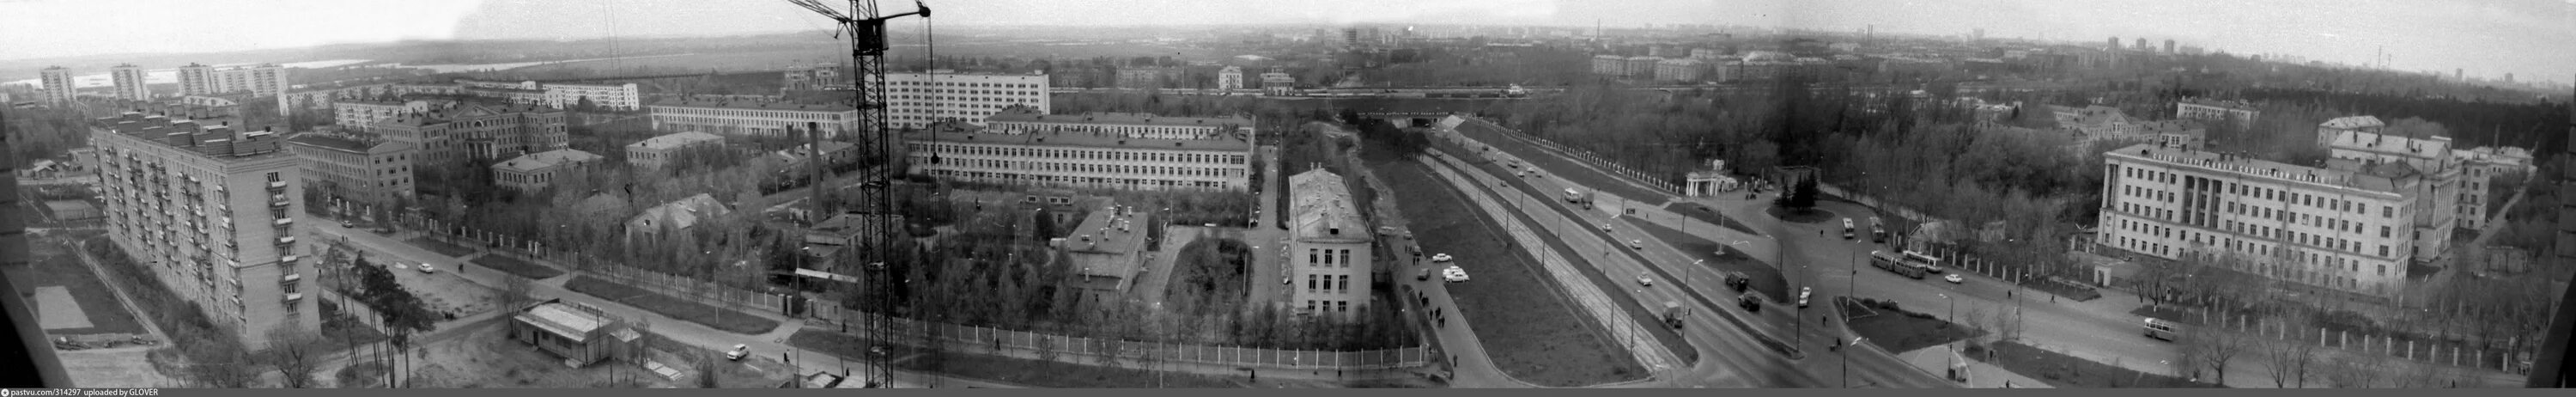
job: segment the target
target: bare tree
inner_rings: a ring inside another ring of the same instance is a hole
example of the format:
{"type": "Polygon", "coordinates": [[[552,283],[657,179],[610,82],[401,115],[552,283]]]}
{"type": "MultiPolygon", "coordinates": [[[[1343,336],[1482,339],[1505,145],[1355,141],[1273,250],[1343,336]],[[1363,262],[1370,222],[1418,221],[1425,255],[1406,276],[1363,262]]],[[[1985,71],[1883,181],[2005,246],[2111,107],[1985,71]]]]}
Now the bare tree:
{"type": "Polygon", "coordinates": [[[272,333],[268,336],[268,349],[259,353],[257,359],[275,368],[281,375],[280,386],[288,388],[304,388],[313,386],[315,382],[313,374],[327,348],[323,343],[325,338],[316,331],[283,331],[272,333]]]}
{"type": "Polygon", "coordinates": [[[2213,382],[2224,385],[2226,369],[2232,359],[2246,352],[2251,345],[2249,337],[2219,325],[2205,325],[2188,331],[2183,336],[2183,344],[2186,351],[2185,356],[2199,361],[2194,369],[2206,368],[2215,374],[2213,382]]]}
{"type": "Polygon", "coordinates": [[[533,301],[533,287],[530,280],[514,275],[507,275],[503,277],[505,284],[500,298],[502,306],[505,310],[515,311],[523,308],[523,306],[533,301]]]}

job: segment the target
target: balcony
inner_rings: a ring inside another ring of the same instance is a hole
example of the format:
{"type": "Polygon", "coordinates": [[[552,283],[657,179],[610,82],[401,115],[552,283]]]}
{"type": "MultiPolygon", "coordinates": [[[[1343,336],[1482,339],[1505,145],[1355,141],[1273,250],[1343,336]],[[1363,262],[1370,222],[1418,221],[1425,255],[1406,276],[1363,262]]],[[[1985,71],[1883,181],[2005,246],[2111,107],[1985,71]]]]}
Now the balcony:
{"type": "Polygon", "coordinates": [[[281,284],[292,284],[300,281],[301,277],[300,273],[286,273],[281,279],[281,284]]]}
{"type": "Polygon", "coordinates": [[[304,295],[299,292],[291,292],[283,295],[282,303],[286,303],[291,304],[301,299],[304,295]]]}
{"type": "MultiPolygon", "coordinates": [[[[300,259],[300,255],[287,255],[280,258],[280,262],[286,264],[291,264],[296,262],[300,259]]],[[[298,276],[291,273],[288,277],[290,281],[298,276]]]]}
{"type": "Polygon", "coordinates": [[[290,202],[286,196],[282,194],[272,196],[269,205],[273,208],[282,208],[287,206],[290,202]]]}
{"type": "Polygon", "coordinates": [[[279,218],[274,221],[274,225],[281,226],[287,226],[293,224],[293,218],[279,218]]]}
{"type": "Polygon", "coordinates": [[[270,181],[267,186],[268,189],[274,191],[281,191],[286,188],[287,184],[285,181],[270,181]]]}
{"type": "Polygon", "coordinates": [[[286,236],[284,237],[279,237],[277,240],[277,244],[282,245],[287,245],[295,243],[295,237],[291,236],[286,236]]]}

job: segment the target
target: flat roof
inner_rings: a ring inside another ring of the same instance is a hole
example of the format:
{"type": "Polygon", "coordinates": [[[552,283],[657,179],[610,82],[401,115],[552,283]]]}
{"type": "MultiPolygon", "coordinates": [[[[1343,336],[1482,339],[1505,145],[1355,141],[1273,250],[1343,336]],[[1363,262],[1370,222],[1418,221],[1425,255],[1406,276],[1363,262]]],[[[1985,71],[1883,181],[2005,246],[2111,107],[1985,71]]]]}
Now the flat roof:
{"type": "Polygon", "coordinates": [[[629,149],[640,148],[670,148],[704,142],[719,142],[723,140],[721,136],[700,132],[690,131],[663,135],[650,138],[628,145],[629,149]]]}
{"type": "Polygon", "coordinates": [[[1125,278],[1132,276],[1138,264],[1136,260],[1148,228],[1142,221],[1149,220],[1143,210],[1134,210],[1122,216],[1116,207],[1097,208],[1079,225],[1065,236],[1065,249],[1073,258],[1077,274],[1089,276],[1125,278]]]}
{"type": "Polygon", "coordinates": [[[655,106],[689,108],[711,108],[734,109],[770,110],[816,112],[848,112],[857,110],[849,105],[826,103],[769,102],[742,100],[673,98],[654,102],[647,106],[655,106]]]}
{"type": "Polygon", "coordinates": [[[1234,137],[1224,137],[1208,139],[1178,139],[1130,138],[1086,132],[1062,132],[1004,133],[989,129],[977,129],[969,128],[967,132],[945,132],[934,134],[924,131],[908,132],[903,135],[907,141],[1055,147],[1081,147],[1144,150],[1208,151],[1243,152],[1251,148],[1250,142],[1234,137]]]}
{"type": "Polygon", "coordinates": [[[1053,115],[1024,110],[1009,110],[989,116],[985,119],[987,124],[1002,122],[1032,122],[1134,126],[1204,126],[1213,127],[1229,125],[1248,128],[1253,125],[1252,120],[1240,117],[1196,117],[1168,116],[1140,113],[1100,112],[1066,115],[1053,115]]]}
{"type": "Polygon", "coordinates": [[[520,319],[576,341],[584,341],[589,333],[598,329],[607,322],[602,316],[577,310],[563,303],[548,303],[533,307],[519,317],[520,319]]]}
{"type": "Polygon", "coordinates": [[[2308,167],[2229,155],[2222,153],[2160,146],[2153,144],[2137,144],[2109,152],[2105,157],[2118,157],[2200,169],[2252,178],[2267,179],[2285,182],[2295,182],[2392,194],[2403,194],[2397,190],[2400,181],[2387,176],[2390,166],[2403,167],[2403,163],[2389,162],[2377,163],[2371,167],[2376,171],[2366,173],[2342,169],[2308,167]]]}
{"type": "Polygon", "coordinates": [[[495,169],[504,169],[516,171],[530,171],[563,164],[600,160],[601,156],[574,149],[559,149],[551,151],[523,155],[494,165],[495,169]]]}

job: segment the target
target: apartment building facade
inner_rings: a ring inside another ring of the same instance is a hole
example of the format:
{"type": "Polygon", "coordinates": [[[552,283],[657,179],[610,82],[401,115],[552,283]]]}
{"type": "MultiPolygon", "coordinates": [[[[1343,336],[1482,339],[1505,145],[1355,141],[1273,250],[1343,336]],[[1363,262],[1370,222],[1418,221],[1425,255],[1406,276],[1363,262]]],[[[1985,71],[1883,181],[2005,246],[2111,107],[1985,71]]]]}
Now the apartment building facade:
{"type": "Polygon", "coordinates": [[[2425,204],[2439,199],[2424,194],[2427,178],[2404,163],[2348,159],[2331,160],[2326,168],[2311,168],[2183,148],[2138,144],[2106,153],[2106,178],[2100,233],[2095,236],[2101,245],[2168,260],[2193,260],[2289,283],[2385,298],[2401,291],[2411,262],[2440,254],[2448,238],[2448,226],[2436,219],[2451,210],[2425,204]]]}
{"type": "Polygon", "coordinates": [[[526,153],[534,153],[567,148],[568,138],[564,111],[540,105],[517,104],[503,105],[462,102],[452,107],[402,115],[370,124],[369,130],[394,141],[411,144],[421,149],[419,164],[450,164],[469,160],[502,159],[526,153]]]}
{"type": "Polygon", "coordinates": [[[237,131],[227,122],[176,119],[129,112],[96,120],[90,134],[100,171],[99,194],[104,203],[107,234],[176,294],[202,310],[212,322],[233,328],[251,350],[264,348],[271,333],[320,330],[319,311],[303,281],[311,271],[297,242],[296,214],[302,209],[299,160],[282,148],[284,139],[272,131],[237,131]]]}
{"type": "Polygon", "coordinates": [[[395,205],[405,198],[412,197],[416,191],[412,170],[413,157],[419,154],[418,148],[410,144],[392,141],[370,134],[330,134],[307,132],[288,139],[289,149],[301,161],[303,189],[320,191],[327,204],[342,202],[371,207],[383,207],[395,205]]]}
{"type": "Polygon", "coordinates": [[[151,100],[153,96],[146,83],[146,75],[144,70],[138,66],[130,64],[121,64],[111,69],[111,79],[114,89],[114,96],[119,99],[132,100],[151,100]]]}
{"type": "Polygon", "coordinates": [[[646,139],[626,146],[626,161],[630,166],[646,169],[660,169],[666,166],[678,152],[691,147],[712,145],[721,146],[724,142],[722,136],[699,132],[679,132],[646,139]]]}
{"type": "Polygon", "coordinates": [[[2250,102],[2230,100],[2214,100],[2202,98],[2186,98],[2176,103],[2176,118],[2213,121],[2234,119],[2240,128],[2250,128],[2253,122],[2260,117],[2260,112],[2250,102]]]}
{"type": "Polygon", "coordinates": [[[941,133],[914,132],[905,134],[913,173],[955,180],[1001,183],[1145,190],[1249,190],[1251,121],[1238,118],[1180,118],[1125,114],[1049,115],[1026,113],[998,115],[986,127],[958,126],[961,131],[941,133]]]}
{"type": "Polygon", "coordinates": [[[1303,313],[1347,320],[1368,312],[1369,290],[1374,272],[1373,233],[1365,219],[1360,215],[1340,176],[1322,168],[1291,176],[1291,237],[1285,250],[1291,262],[1287,273],[1292,286],[1290,303],[1303,313]]]}
{"type": "Polygon", "coordinates": [[[46,101],[50,104],[58,106],[75,102],[75,84],[69,69],[58,66],[51,66],[40,70],[40,80],[46,101]]]}
{"type": "Polygon", "coordinates": [[[887,73],[888,125],[897,128],[923,128],[942,120],[956,120],[979,124],[1013,106],[1019,106],[1041,114],[1051,113],[1050,85],[1048,76],[1043,74],[982,74],[935,71],[931,73],[887,73]]]}
{"type": "Polygon", "coordinates": [[[2332,159],[2403,164],[2422,176],[2425,181],[2414,194],[2429,198],[2420,203],[2419,214],[2425,214],[2422,240],[2430,250],[2424,255],[2431,257],[2447,248],[2452,229],[2480,224],[2488,197],[2486,186],[2491,174],[2473,167],[2456,153],[2449,137],[2436,136],[2420,139],[2356,131],[2340,131],[2328,146],[2332,159]]]}

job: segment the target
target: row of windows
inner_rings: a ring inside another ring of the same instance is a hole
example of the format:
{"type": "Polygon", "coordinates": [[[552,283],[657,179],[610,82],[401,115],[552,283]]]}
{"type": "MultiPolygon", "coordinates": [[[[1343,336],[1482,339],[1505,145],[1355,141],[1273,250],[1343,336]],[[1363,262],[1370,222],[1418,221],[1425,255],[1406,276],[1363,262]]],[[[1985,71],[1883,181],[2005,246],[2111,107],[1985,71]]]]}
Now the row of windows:
{"type": "Polygon", "coordinates": [[[844,115],[856,113],[853,111],[834,111],[822,110],[806,111],[721,109],[672,107],[654,107],[653,114],[658,118],[664,115],[706,116],[721,117],[748,117],[781,118],[808,120],[842,120],[844,115]]]}
{"type": "Polygon", "coordinates": [[[1348,313],[1350,309],[1349,301],[1319,300],[1306,300],[1306,312],[1311,313],[1327,312],[1342,313],[1348,313]]]}
{"type": "MultiPolygon", "coordinates": [[[[2361,254],[2365,244],[2358,241],[2257,224],[2227,220],[2220,224],[2220,229],[2233,233],[2361,254]]],[[[2204,234],[2160,226],[2144,226],[2138,231],[2166,238],[2182,238],[2196,241],[2203,240],[2204,234]]],[[[2310,226],[2331,227],[2353,227],[2339,231],[2362,233],[2358,225],[2337,219],[2309,218],[2302,214],[2302,221],[2313,222],[2310,226]]],[[[2122,212],[2145,215],[2139,211],[2148,211],[2170,215],[2170,211],[2123,203],[2122,212]]],[[[2380,226],[2380,238],[2391,238],[2393,227],[2380,226]]],[[[2378,255],[2384,257],[2391,255],[2389,245],[2381,244],[2378,249],[2378,255]]],[[[2170,221],[2170,217],[2157,217],[2170,221]]]]}
{"type": "MultiPolygon", "coordinates": [[[[2369,203],[2268,187],[2152,170],[2136,167],[2123,167],[2124,177],[2143,179],[2156,182],[2203,188],[2236,197],[2278,201],[2289,205],[2332,210],[2366,216],[2369,203]]],[[[2132,195],[2157,197],[2166,202],[2175,202],[2175,195],[2169,191],[2124,185],[2132,195]]],[[[2394,206],[2380,205],[2382,218],[2395,218],[2394,206]]]]}
{"type": "MultiPolygon", "coordinates": [[[[2227,261],[2212,261],[2274,278],[2293,280],[2314,284],[2326,284],[2338,288],[2350,290],[2358,288],[2357,278],[2326,274],[2321,271],[2270,261],[2245,262],[2227,261]]],[[[2113,245],[2126,249],[2163,256],[2185,256],[2206,259],[2215,259],[2215,255],[2179,251],[2170,246],[2122,236],[2114,238],[2113,245]]],[[[2293,263],[2302,263],[2332,267],[2347,272],[2357,272],[2361,262],[2342,258],[2291,251],[2293,263]]],[[[2375,273],[2382,278],[2387,276],[2388,264],[2377,264],[2375,273]]],[[[2269,252],[2270,245],[2261,245],[2262,251],[2269,252]]]]}
{"type": "Polygon", "coordinates": [[[958,155],[977,155],[1028,158],[1099,160],[1130,162],[1168,162],[1234,164],[1245,164],[1246,156],[1242,154],[1178,153],[1167,151],[1115,150],[1105,149],[1071,149],[1016,146],[1005,147],[1001,146],[942,143],[915,143],[916,147],[931,152],[958,155]]]}
{"type": "MultiPolygon", "coordinates": [[[[889,91],[896,92],[929,93],[979,95],[1007,95],[1031,97],[1041,96],[1047,94],[1040,91],[1023,91],[1013,90],[1009,91],[995,90],[928,89],[924,88],[894,88],[889,91]]],[[[924,98],[923,96],[911,95],[898,95],[897,98],[924,98]]],[[[942,96],[937,99],[969,100],[963,97],[948,97],[942,96]]],[[[1010,101],[1025,101],[1035,102],[1028,98],[1011,98],[1010,101]]]]}
{"type": "Polygon", "coordinates": [[[1309,257],[1307,263],[1309,267],[1331,267],[1348,268],[1352,263],[1351,257],[1352,249],[1308,249],[1309,257]]]}
{"type": "MultiPolygon", "coordinates": [[[[2194,246],[2209,247],[2223,247],[2228,250],[2266,258],[2276,257],[2276,245],[2221,236],[2174,229],[2162,226],[2146,224],[2120,218],[2118,229],[2161,238],[2182,238],[2194,246]]],[[[2299,250],[2289,250],[2281,254],[2291,260],[2306,263],[2331,266],[2357,272],[2359,260],[2299,250]]],[[[2150,248],[2160,255],[2171,255],[2167,247],[2160,243],[2148,243],[2141,241],[2145,248],[2150,248]]],[[[2388,257],[2389,246],[2382,245],[2379,249],[2381,257],[2388,257]]],[[[2383,264],[2377,271],[2384,277],[2388,269],[2383,264]]],[[[2313,241],[2317,236],[2309,236],[2313,241]]],[[[2322,245],[2303,243],[2309,245],[2322,245]]]]}
{"type": "MultiPolygon", "coordinates": [[[[1239,170],[1223,168],[1115,165],[1067,163],[1048,163],[1010,160],[970,159],[948,158],[938,165],[962,168],[998,168],[1044,172],[1073,172],[1135,174],[1170,176],[1222,177],[1241,175],[1239,170]]],[[[915,155],[916,161],[927,163],[927,156],[915,155]]]]}
{"type": "Polygon", "coordinates": [[[983,83],[940,81],[935,82],[923,81],[895,80],[888,83],[895,86],[929,86],[952,87],[974,87],[997,88],[1041,88],[1038,84],[1018,83],[983,83]]]}
{"type": "MultiPolygon", "coordinates": [[[[1205,189],[1228,188],[1228,181],[1179,181],[1163,179],[1087,177],[1056,175],[1033,175],[1024,173],[1000,172],[967,171],[940,169],[921,169],[919,173],[936,177],[965,178],[976,180],[1020,181],[1072,185],[1083,184],[1124,188],[1159,187],[1192,187],[1205,189]]],[[[916,157],[916,161],[924,161],[924,159],[916,157]]]]}
{"type": "Polygon", "coordinates": [[[1350,293],[1350,275],[1321,275],[1309,274],[1306,278],[1306,293],[1350,293]]]}

